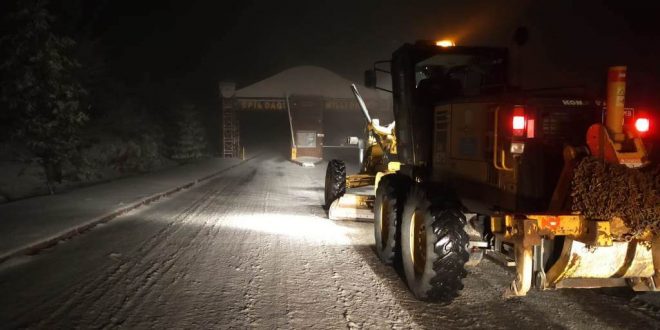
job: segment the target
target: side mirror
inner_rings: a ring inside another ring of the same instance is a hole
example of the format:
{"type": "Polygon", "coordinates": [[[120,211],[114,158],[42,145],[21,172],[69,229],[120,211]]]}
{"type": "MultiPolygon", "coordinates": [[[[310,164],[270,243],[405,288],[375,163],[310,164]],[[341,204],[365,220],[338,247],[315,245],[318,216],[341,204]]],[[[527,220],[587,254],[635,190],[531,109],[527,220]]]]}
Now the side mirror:
{"type": "Polygon", "coordinates": [[[377,78],[376,71],[372,70],[366,70],[364,74],[365,86],[371,88],[376,88],[377,82],[377,78]]]}

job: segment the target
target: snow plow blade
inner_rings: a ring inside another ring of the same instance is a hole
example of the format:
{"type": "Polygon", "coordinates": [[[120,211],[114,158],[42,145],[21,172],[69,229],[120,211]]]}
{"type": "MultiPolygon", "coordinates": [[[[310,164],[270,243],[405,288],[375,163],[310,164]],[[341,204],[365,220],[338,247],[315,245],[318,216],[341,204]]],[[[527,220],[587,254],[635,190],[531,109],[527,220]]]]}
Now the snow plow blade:
{"type": "Polygon", "coordinates": [[[373,196],[352,194],[346,194],[333,202],[328,210],[328,217],[332,220],[348,220],[369,221],[373,221],[374,215],[372,210],[373,196]]]}
{"type": "Polygon", "coordinates": [[[657,246],[652,247],[646,242],[613,242],[612,246],[602,247],[593,247],[577,241],[566,239],[560,258],[550,270],[547,275],[547,287],[566,288],[580,288],[629,285],[639,291],[656,291],[654,277],[655,273],[653,250],[657,250],[657,246]],[[631,285],[638,281],[640,285],[631,285]],[[618,281],[618,285],[613,282],[618,281]]]}

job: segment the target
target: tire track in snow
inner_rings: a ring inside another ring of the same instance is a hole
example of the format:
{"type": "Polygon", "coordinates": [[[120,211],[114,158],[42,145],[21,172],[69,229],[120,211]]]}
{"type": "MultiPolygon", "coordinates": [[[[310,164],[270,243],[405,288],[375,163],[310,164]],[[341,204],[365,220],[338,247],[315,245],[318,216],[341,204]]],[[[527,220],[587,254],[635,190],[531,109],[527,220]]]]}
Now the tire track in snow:
{"type": "MultiPolygon", "coordinates": [[[[240,312],[245,319],[245,327],[261,327],[264,322],[270,320],[264,320],[257,310],[257,306],[264,295],[264,267],[268,261],[267,256],[271,250],[272,241],[260,238],[265,234],[249,230],[245,230],[246,235],[251,239],[247,240],[258,244],[251,245],[249,251],[245,251],[242,261],[242,265],[248,278],[247,283],[243,291],[243,295],[244,305],[240,312]]],[[[241,195],[252,195],[247,206],[238,214],[247,215],[253,217],[263,217],[270,212],[270,205],[273,177],[269,166],[264,166],[263,171],[256,173],[250,177],[252,185],[248,186],[242,187],[241,195]],[[253,211],[259,211],[257,214],[253,211]]],[[[268,274],[269,277],[274,274],[268,274]]]]}
{"type": "MultiPolygon", "coordinates": [[[[112,292],[120,283],[122,279],[139,279],[138,283],[142,285],[158,275],[159,261],[154,260],[146,264],[142,258],[151,254],[158,247],[163,245],[167,238],[174,235],[185,226],[186,219],[190,218],[205,207],[212,200],[211,196],[216,195],[233,184],[240,179],[230,177],[224,180],[212,180],[200,186],[196,191],[204,188],[208,189],[180,212],[166,225],[141,245],[130,257],[132,259],[124,259],[115,266],[101,271],[93,279],[74,288],[74,292],[64,293],[67,298],[64,303],[47,318],[39,323],[37,327],[42,327],[65,314],[71,314],[81,305],[81,301],[88,300],[92,297],[96,297],[92,306],[85,306],[82,315],[87,317],[91,314],[98,313],[97,317],[108,314],[108,306],[99,306],[99,304],[106,303],[105,298],[109,293],[116,296],[112,305],[117,306],[126,305],[130,300],[130,292],[137,286],[128,284],[128,292],[112,292]],[[217,186],[218,181],[224,183],[217,186]],[[215,181],[215,185],[208,185],[215,181]]],[[[173,262],[167,262],[159,267],[170,268],[173,262]]],[[[130,214],[126,216],[139,216],[141,211],[136,214],[130,214]]],[[[170,260],[179,250],[170,254],[170,260]]],[[[170,199],[166,199],[158,203],[167,203],[170,199]]]]}
{"type": "Polygon", "coordinates": [[[174,281],[166,282],[163,288],[156,292],[166,292],[176,280],[189,272],[185,271],[190,268],[190,264],[194,262],[194,258],[184,259],[181,258],[184,253],[191,251],[194,246],[204,246],[207,241],[200,238],[204,237],[208,239],[208,235],[203,235],[213,221],[212,217],[202,215],[215,202],[215,197],[238,182],[245,179],[241,176],[228,180],[221,189],[212,189],[209,194],[206,194],[203,202],[199,204],[195,211],[188,214],[182,218],[178,230],[170,233],[158,243],[161,247],[165,246],[169,248],[160,249],[157,251],[172,251],[167,255],[158,254],[154,257],[161,261],[161,267],[152,275],[142,276],[142,282],[134,287],[138,288],[133,294],[132,301],[138,300],[136,307],[131,304],[121,304],[119,309],[114,312],[113,323],[120,324],[131,315],[140,315],[135,312],[147,303],[152,301],[151,296],[155,290],[150,290],[163,278],[168,275],[175,265],[179,268],[174,274],[174,281]],[[189,227],[193,227],[197,229],[190,235],[186,235],[189,239],[187,243],[181,244],[167,244],[171,237],[179,234],[179,231],[189,227]],[[203,222],[187,226],[191,224],[191,219],[203,219],[203,222]]]}
{"type": "MultiPolygon", "coordinates": [[[[103,269],[91,278],[93,279],[76,286],[72,287],[73,292],[65,293],[61,296],[67,297],[63,304],[59,305],[60,307],[50,314],[49,318],[42,320],[37,327],[42,327],[64,314],[71,314],[72,310],[83,300],[99,288],[107,288],[106,293],[109,289],[108,285],[104,287],[104,283],[113,282],[120,278],[124,277],[130,270],[130,265],[128,261],[122,261],[109,269],[103,269]]],[[[149,243],[154,242],[153,238],[162,236],[164,232],[169,230],[173,227],[174,222],[167,225],[143,245],[139,248],[138,253],[142,253],[147,245],[153,248],[149,243]]],[[[185,212],[195,207],[196,204],[192,204],[185,212]]],[[[87,310],[93,312],[96,310],[92,307],[87,310]]],[[[42,305],[50,305],[50,302],[48,302],[42,305]]],[[[54,297],[53,300],[60,298],[61,297],[54,297]]]]}

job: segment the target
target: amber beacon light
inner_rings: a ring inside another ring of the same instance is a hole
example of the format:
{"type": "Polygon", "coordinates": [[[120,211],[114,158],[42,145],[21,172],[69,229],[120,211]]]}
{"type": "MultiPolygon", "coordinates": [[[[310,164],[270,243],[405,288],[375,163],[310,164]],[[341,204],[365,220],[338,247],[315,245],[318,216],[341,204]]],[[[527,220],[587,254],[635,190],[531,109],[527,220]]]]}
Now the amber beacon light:
{"type": "Polygon", "coordinates": [[[454,41],[445,39],[446,40],[440,40],[436,42],[436,45],[440,47],[451,47],[455,46],[455,45],[454,41]]]}

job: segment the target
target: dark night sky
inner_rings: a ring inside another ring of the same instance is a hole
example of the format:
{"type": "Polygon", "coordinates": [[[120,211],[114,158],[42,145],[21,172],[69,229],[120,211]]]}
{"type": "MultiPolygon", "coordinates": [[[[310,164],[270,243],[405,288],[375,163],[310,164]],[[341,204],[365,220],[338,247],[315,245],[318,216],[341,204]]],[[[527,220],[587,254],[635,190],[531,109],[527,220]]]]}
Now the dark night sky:
{"type": "Polygon", "coordinates": [[[660,29],[655,15],[659,5],[607,0],[559,1],[420,1],[320,1],[152,1],[102,1],[87,3],[78,15],[93,37],[101,39],[113,71],[129,82],[147,79],[172,88],[189,97],[214,97],[218,80],[229,79],[243,86],[293,66],[307,64],[320,65],[351,79],[360,80],[362,72],[375,60],[388,58],[392,51],[403,43],[421,39],[455,38],[459,44],[511,46],[511,36],[517,26],[526,25],[530,30],[530,43],[523,49],[524,82],[527,87],[560,85],[601,84],[607,65],[626,64],[630,66],[632,84],[639,99],[649,99],[659,85],[660,67],[655,57],[660,49],[660,29]]]}

